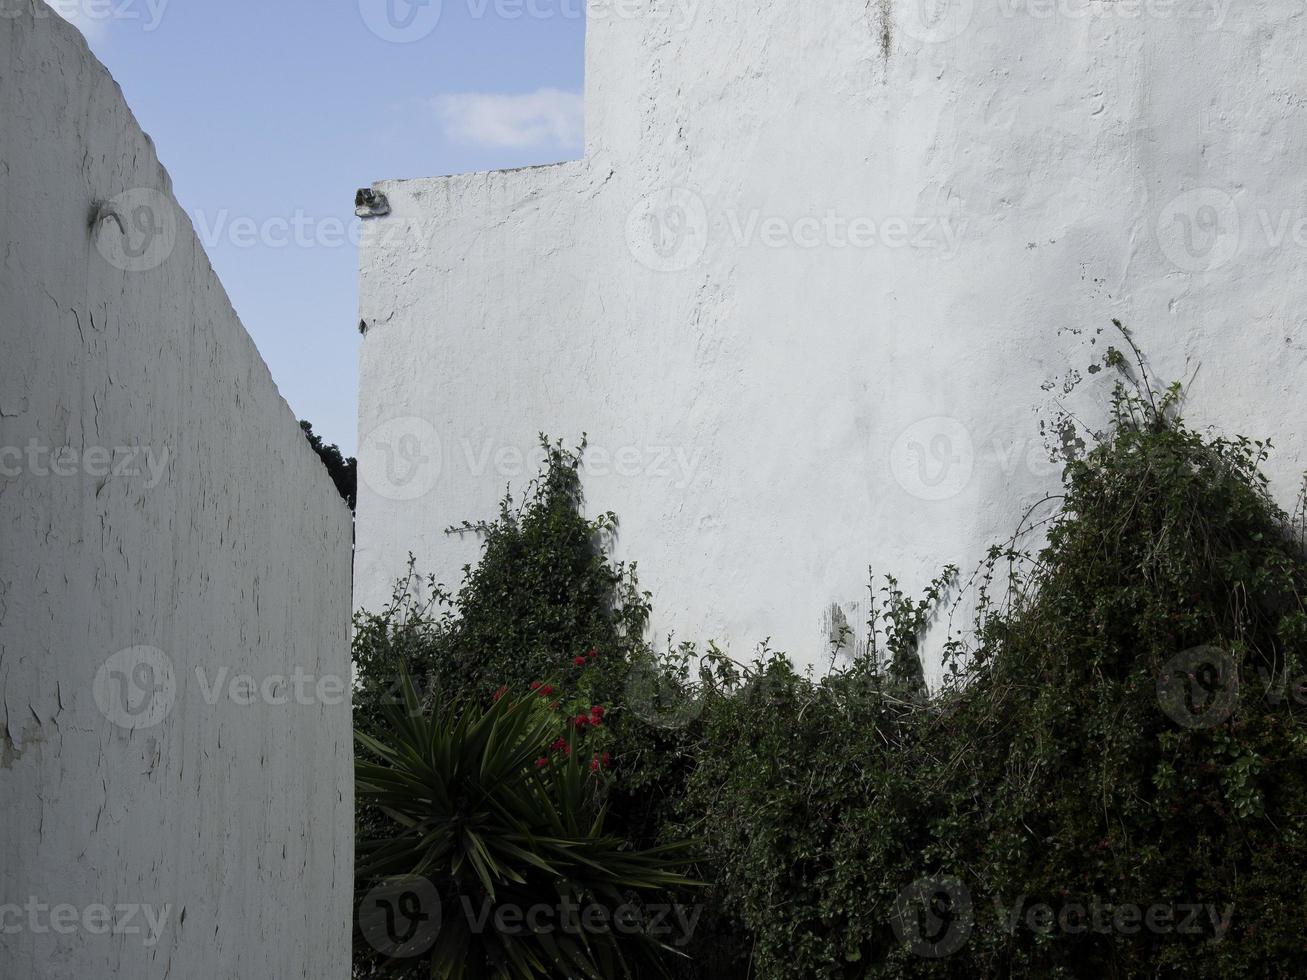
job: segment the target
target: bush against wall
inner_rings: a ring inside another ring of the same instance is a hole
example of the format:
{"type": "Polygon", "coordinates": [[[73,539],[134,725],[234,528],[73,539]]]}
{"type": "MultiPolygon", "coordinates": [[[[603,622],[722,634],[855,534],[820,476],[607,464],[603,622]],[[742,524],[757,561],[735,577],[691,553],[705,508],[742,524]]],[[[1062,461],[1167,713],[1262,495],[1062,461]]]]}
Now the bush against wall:
{"type": "Polygon", "coordinates": [[[327,443],[313,431],[311,423],[301,419],[300,426],[311,446],[326,468],[338,492],[352,511],[356,510],[357,496],[357,460],[353,457],[345,457],[337,445],[327,443]]]}
{"type": "Polygon", "coordinates": [[[368,893],[360,904],[359,931],[380,955],[374,965],[410,972],[404,961],[421,958],[430,975],[453,978],[564,976],[596,978],[633,974],[642,964],[656,971],[662,954],[678,952],[654,928],[655,900],[674,887],[686,887],[684,842],[634,850],[607,829],[598,775],[607,757],[596,752],[587,766],[582,761],[585,728],[602,728],[603,710],[596,708],[583,725],[559,717],[554,701],[540,690],[517,698],[502,688],[487,707],[448,704],[439,698],[424,706],[406,674],[400,673],[401,703],[386,707],[387,741],[358,735],[365,757],[355,768],[360,799],[386,819],[386,831],[360,840],[358,874],[368,893]],[[396,928],[409,902],[407,929],[396,928]],[[572,919],[587,928],[569,930],[572,919]],[[630,930],[619,922],[628,915],[630,930]]]}
{"type": "Polygon", "coordinates": [[[686,977],[1040,976],[1260,976],[1294,971],[1305,950],[1297,885],[1307,871],[1307,566],[1302,509],[1289,517],[1272,499],[1261,471],[1269,445],[1194,432],[1180,417],[1181,389],[1156,390],[1126,332],[1127,351],[1108,350],[1104,364],[1120,373],[1109,426],[1082,457],[1068,460],[1057,508],[1037,526],[1045,543],[1029,551],[1027,526],[962,584],[951,567],[914,600],[891,577],[874,584],[866,654],[815,678],[765,646],[750,665],[686,646],[656,654],[642,641],[649,605],[631,569],[609,564],[604,546],[617,520],[582,518],[577,455],[553,445],[545,474],[519,506],[507,501],[495,523],[461,528],[482,535],[485,551],[455,596],[427,582],[420,602],[407,582],[388,611],[359,619],[360,725],[381,742],[389,734],[370,706],[402,662],[458,711],[534,683],[572,711],[589,702],[604,709],[595,750],[610,760],[596,789],[606,806],[606,827],[634,850],[695,839],[704,889],[672,892],[700,908],[685,960],[667,959],[661,967],[686,977]],[[965,598],[976,611],[972,624],[947,636],[946,682],[932,694],[922,684],[918,642],[937,614],[965,598]]]}
{"type": "Polygon", "coordinates": [[[574,452],[544,441],[548,466],[521,501],[506,497],[495,520],[448,529],[451,534],[478,534],[484,551],[456,593],[410,571],[382,612],[355,616],[355,714],[359,747],[356,975],[460,976],[658,976],[680,957],[698,912],[679,898],[697,887],[687,875],[687,840],[656,842],[652,833],[635,834],[612,770],[620,694],[636,666],[649,660],[643,641],[649,606],[631,568],[608,562],[606,546],[616,528],[616,516],[583,517],[579,468],[584,445],[574,452]],[[532,940],[482,926],[469,931],[463,904],[478,906],[488,897],[496,908],[527,909],[542,905],[599,910],[612,919],[628,904],[640,928],[606,928],[571,936],[560,927],[532,940]],[[414,906],[413,934],[397,944],[392,929],[403,900],[414,906]],[[435,909],[444,917],[435,933],[417,923],[435,909]],[[442,789],[433,799],[419,791],[434,778],[442,789]],[[411,778],[396,785],[398,769],[411,778]]]}
{"type": "MultiPolygon", "coordinates": [[[[979,609],[973,629],[949,641],[950,678],[934,698],[914,706],[879,685],[874,661],[814,684],[772,664],[754,674],[773,679],[766,698],[721,697],[710,711],[676,827],[705,832],[723,902],[750,935],[753,972],[768,977],[1261,975],[1290,970],[1303,948],[1296,884],[1307,867],[1304,700],[1291,694],[1307,679],[1303,531],[1272,502],[1258,468],[1270,447],[1247,440],[1200,436],[1178,419],[1179,390],[1153,391],[1139,365],[1140,388],[1118,387],[1111,430],[1066,470],[1064,496],[1038,553],[997,547],[972,581],[979,609]]],[[[909,644],[917,620],[899,634],[899,650],[909,644]]],[[[1128,370],[1123,354],[1111,351],[1107,363],[1128,370]]]]}

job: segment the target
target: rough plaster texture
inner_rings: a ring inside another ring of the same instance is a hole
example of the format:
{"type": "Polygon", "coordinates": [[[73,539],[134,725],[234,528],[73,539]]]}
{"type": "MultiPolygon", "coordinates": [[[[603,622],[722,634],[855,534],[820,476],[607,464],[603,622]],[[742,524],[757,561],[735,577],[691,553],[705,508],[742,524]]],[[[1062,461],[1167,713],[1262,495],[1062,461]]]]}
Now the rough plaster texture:
{"type": "Polygon", "coordinates": [[[0,934],[0,976],[7,978],[346,978],[349,974],[353,793],[349,701],[294,674],[342,678],[348,671],[351,519],[236,315],[119,89],[73,28],[25,0],[0,17],[0,465],[0,934]],[[232,697],[231,679],[246,674],[259,686],[251,700],[242,681],[232,697]],[[142,221],[159,222],[159,239],[144,240],[142,221]],[[26,453],[32,443],[61,454],[26,453]]]}
{"type": "Polygon", "coordinates": [[[639,559],[642,582],[654,593],[657,632],[723,643],[740,656],[765,636],[801,660],[822,661],[832,621],[861,626],[868,564],[916,589],[948,562],[970,569],[991,542],[1008,539],[1028,507],[1060,482],[1038,425],[1066,405],[1092,427],[1104,420],[1110,377],[1086,369],[1105,349],[1112,316],[1132,324],[1161,381],[1191,378],[1190,421],[1276,440],[1270,471],[1282,500],[1290,504],[1302,469],[1307,402],[1307,16],[1298,0],[1149,3],[996,0],[646,3],[632,17],[592,3],[588,42],[586,160],[537,169],[380,183],[393,212],[368,223],[362,257],[361,485],[356,605],[377,606],[413,549],[421,569],[453,582],[476,546],[441,534],[451,522],[489,514],[540,429],[573,442],[584,432],[605,455],[587,476],[590,505],[621,515],[620,555],[639,559]]]}

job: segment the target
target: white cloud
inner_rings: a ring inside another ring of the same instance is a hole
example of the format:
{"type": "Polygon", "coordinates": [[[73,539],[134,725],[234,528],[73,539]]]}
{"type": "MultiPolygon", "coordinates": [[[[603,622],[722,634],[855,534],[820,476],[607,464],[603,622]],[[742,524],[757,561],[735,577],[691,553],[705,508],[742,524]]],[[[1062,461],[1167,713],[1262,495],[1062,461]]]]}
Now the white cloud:
{"type": "Polygon", "coordinates": [[[578,146],[584,141],[584,107],[582,94],[550,88],[543,88],[534,92],[514,95],[467,93],[440,97],[435,100],[436,111],[448,135],[459,142],[495,147],[578,146]]]}

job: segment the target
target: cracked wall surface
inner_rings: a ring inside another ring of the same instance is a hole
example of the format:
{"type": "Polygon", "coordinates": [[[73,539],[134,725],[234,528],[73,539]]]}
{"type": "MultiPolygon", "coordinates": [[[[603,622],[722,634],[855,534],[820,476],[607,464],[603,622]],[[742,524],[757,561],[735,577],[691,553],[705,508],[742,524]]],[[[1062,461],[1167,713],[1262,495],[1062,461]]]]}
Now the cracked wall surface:
{"type": "Polygon", "coordinates": [[[1307,20],[1300,2],[1058,3],[723,0],[713,4],[651,0],[634,16],[591,2],[587,54],[587,159],[521,171],[381,182],[392,212],[367,223],[362,252],[360,486],[356,605],[378,607],[413,550],[420,568],[452,584],[477,545],[442,533],[453,522],[489,516],[506,485],[523,485],[537,432],[590,443],[589,504],[621,515],[620,557],[636,558],[655,603],[654,635],[723,643],[739,657],[765,637],[803,661],[825,659],[834,603],[858,630],[869,563],[915,591],[948,562],[969,569],[1060,481],[1058,412],[1071,410],[1090,430],[1103,424],[1112,377],[1090,369],[1113,338],[1111,317],[1130,323],[1161,381],[1190,380],[1189,420],[1276,441],[1269,468],[1279,499],[1290,504],[1302,470],[1307,374],[1307,20]]]}
{"type": "Polygon", "coordinates": [[[0,23],[0,458],[0,970],[4,978],[160,978],[348,977],[350,963],[353,804],[350,706],[334,682],[349,676],[351,518],[229,303],[154,153],[114,82],[75,30],[35,0],[6,4],[0,23]]]}

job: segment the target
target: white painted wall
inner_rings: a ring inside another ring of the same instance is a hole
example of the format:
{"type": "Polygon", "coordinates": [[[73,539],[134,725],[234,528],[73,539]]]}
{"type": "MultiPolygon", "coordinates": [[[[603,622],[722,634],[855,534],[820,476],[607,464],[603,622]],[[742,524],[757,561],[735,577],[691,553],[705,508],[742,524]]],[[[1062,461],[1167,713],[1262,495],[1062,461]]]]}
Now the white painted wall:
{"type": "Polygon", "coordinates": [[[803,661],[823,658],[827,609],[836,602],[857,628],[869,562],[915,590],[946,562],[970,568],[1059,477],[1044,455],[1038,424],[1077,369],[1083,381],[1065,403],[1099,422],[1110,379],[1085,372],[1107,344],[1112,316],[1132,324],[1162,380],[1193,376],[1190,420],[1276,440],[1271,472],[1287,504],[1302,472],[1307,411],[1307,17],[1299,0],[1087,2],[1083,0],[836,0],[816,5],[773,0],[642,0],[590,5],[587,160],[531,170],[383,183],[393,214],[368,222],[362,260],[361,490],[356,605],[377,606],[412,549],[422,567],[452,582],[476,546],[441,535],[450,522],[488,514],[539,430],[574,441],[584,431],[610,458],[586,479],[591,504],[622,516],[621,554],[639,559],[643,582],[654,592],[658,633],[723,642],[741,656],[765,636],[803,661]]]}
{"type": "Polygon", "coordinates": [[[0,16],[0,600],[0,977],[225,979],[349,977],[353,809],[351,723],[349,703],[315,681],[347,676],[351,519],[234,313],[170,187],[170,182],[113,80],[71,26],[25,0],[0,16]],[[244,673],[260,684],[251,705],[229,682],[244,673]],[[287,686],[263,685],[281,674],[287,686]]]}

